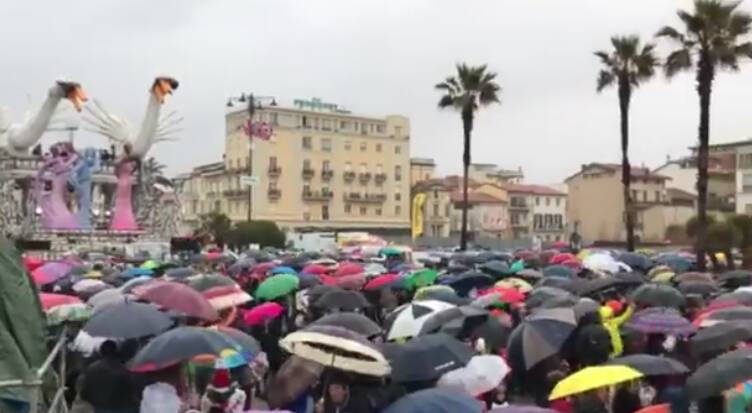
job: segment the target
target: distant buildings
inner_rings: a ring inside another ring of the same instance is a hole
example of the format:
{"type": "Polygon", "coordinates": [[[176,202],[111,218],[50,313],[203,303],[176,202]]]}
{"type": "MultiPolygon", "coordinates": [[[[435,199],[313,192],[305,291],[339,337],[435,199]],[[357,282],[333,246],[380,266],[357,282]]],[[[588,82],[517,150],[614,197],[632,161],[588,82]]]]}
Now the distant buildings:
{"type": "Polygon", "coordinates": [[[510,201],[509,210],[511,227],[514,238],[519,239],[537,236],[544,242],[564,241],[567,237],[566,231],[567,227],[566,217],[567,203],[567,194],[546,186],[538,185],[510,184],[505,187],[509,194],[510,201]]]}

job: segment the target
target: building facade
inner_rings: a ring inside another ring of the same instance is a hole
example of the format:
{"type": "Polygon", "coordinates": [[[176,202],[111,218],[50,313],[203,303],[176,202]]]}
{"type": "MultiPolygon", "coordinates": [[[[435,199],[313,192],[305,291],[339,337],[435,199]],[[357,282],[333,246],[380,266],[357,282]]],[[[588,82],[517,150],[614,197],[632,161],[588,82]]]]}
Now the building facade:
{"type": "Polygon", "coordinates": [[[520,184],[524,179],[524,175],[522,169],[510,170],[503,169],[494,164],[474,163],[469,166],[468,173],[469,178],[477,182],[486,183],[493,183],[498,185],[513,184],[520,184]]]}
{"type": "Polygon", "coordinates": [[[410,185],[413,187],[420,182],[429,180],[434,178],[435,176],[436,165],[434,160],[429,158],[412,158],[410,161],[410,185]]]}
{"type": "MultiPolygon", "coordinates": [[[[717,213],[731,213],[737,210],[736,203],[737,191],[743,198],[743,191],[738,191],[737,182],[741,182],[743,176],[735,177],[736,173],[734,169],[735,164],[740,164],[729,159],[728,153],[715,153],[709,156],[708,175],[708,210],[717,213]]],[[[671,179],[666,186],[696,195],[697,171],[696,156],[690,156],[674,160],[669,160],[663,165],[655,169],[653,172],[671,179]]],[[[742,147],[738,147],[740,161],[746,160],[741,155],[742,147]]],[[[752,154],[752,144],[748,149],[752,154]]],[[[751,158],[748,167],[752,168],[751,158]]]]}
{"type": "Polygon", "coordinates": [[[539,185],[510,184],[506,186],[510,198],[509,211],[511,229],[514,239],[520,239],[531,238],[535,236],[545,242],[565,241],[567,228],[566,215],[567,195],[550,187],[539,185]]]}
{"type": "Polygon", "coordinates": [[[245,107],[228,107],[225,115],[226,129],[224,160],[221,164],[196,168],[188,186],[194,197],[189,214],[195,217],[213,211],[225,213],[234,221],[246,220],[250,214],[253,220],[272,220],[282,228],[300,231],[313,230],[363,230],[381,234],[409,232],[410,170],[410,125],[407,117],[396,115],[380,118],[356,115],[337,105],[313,100],[296,100],[290,105],[265,106],[256,110],[254,120],[265,122],[273,129],[273,138],[267,141],[255,140],[252,147],[242,128],[248,117],[245,107]]]}

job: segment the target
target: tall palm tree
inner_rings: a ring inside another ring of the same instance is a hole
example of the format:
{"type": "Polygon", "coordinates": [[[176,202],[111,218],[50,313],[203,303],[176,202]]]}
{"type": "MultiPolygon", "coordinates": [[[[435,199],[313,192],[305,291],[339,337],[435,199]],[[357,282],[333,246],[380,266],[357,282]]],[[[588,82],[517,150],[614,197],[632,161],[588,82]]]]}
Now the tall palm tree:
{"type": "Polygon", "coordinates": [[[627,238],[627,249],[632,252],[635,248],[634,229],[635,216],[631,194],[631,167],[628,156],[629,140],[629,110],[633,89],[653,76],[658,62],[654,52],[654,45],[648,44],[640,45],[640,40],[637,36],[632,35],[628,36],[617,36],[610,38],[613,48],[610,52],[600,51],[594,53],[603,65],[597,80],[597,91],[600,92],[605,88],[613,85],[617,85],[619,101],[621,132],[622,171],[623,196],[624,200],[625,222],[627,238]]]}
{"type": "Polygon", "coordinates": [[[693,13],[681,10],[677,13],[682,25],[681,30],[668,26],[660,30],[656,35],[670,40],[679,47],[668,55],[664,64],[665,74],[670,78],[681,71],[694,69],[695,73],[696,89],[699,97],[700,111],[697,157],[698,226],[696,247],[697,261],[700,270],[705,270],[705,255],[707,239],[707,206],[710,109],[712,86],[717,70],[722,69],[738,71],[740,59],[752,57],[752,44],[743,38],[749,34],[752,18],[748,13],[737,10],[739,2],[727,3],[717,0],[695,0],[693,13]]]}
{"type": "Polygon", "coordinates": [[[487,71],[487,65],[475,66],[469,66],[465,63],[458,63],[456,67],[456,75],[447,77],[443,82],[438,83],[435,87],[443,93],[438,103],[439,109],[451,108],[459,112],[461,116],[463,128],[463,195],[461,241],[460,246],[461,250],[467,250],[468,203],[468,172],[471,161],[471,137],[475,113],[481,107],[500,102],[499,97],[501,90],[500,86],[495,82],[496,73],[487,71]]]}

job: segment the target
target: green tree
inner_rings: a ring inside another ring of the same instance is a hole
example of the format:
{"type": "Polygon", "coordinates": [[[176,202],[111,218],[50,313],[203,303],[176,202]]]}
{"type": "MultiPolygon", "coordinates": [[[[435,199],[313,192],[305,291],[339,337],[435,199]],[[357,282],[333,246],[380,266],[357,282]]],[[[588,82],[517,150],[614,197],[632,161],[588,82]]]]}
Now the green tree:
{"type": "Polygon", "coordinates": [[[219,212],[214,211],[200,216],[200,223],[197,235],[204,237],[211,237],[219,246],[224,246],[228,239],[232,226],[231,219],[224,214],[219,212]]]}
{"type": "Polygon", "coordinates": [[[728,221],[737,229],[739,237],[738,243],[737,245],[742,253],[742,267],[746,269],[752,268],[752,217],[744,214],[736,214],[728,218],[728,221]]]}
{"type": "Polygon", "coordinates": [[[481,107],[500,102],[499,96],[501,91],[500,87],[495,81],[497,74],[493,72],[487,71],[487,65],[475,66],[469,66],[465,63],[458,63],[456,67],[456,75],[447,77],[443,82],[438,83],[435,87],[443,93],[438,103],[439,109],[451,108],[459,112],[461,116],[463,128],[463,196],[461,236],[460,249],[465,251],[467,247],[468,223],[468,172],[471,161],[471,137],[475,114],[481,107]]]}
{"type": "Polygon", "coordinates": [[[726,262],[728,269],[735,269],[734,261],[732,253],[732,249],[737,245],[741,237],[738,230],[729,222],[724,221],[722,222],[714,222],[709,225],[707,229],[707,242],[708,250],[711,255],[711,260],[717,267],[718,265],[715,253],[723,253],[726,258],[726,262]]]}
{"type": "Polygon", "coordinates": [[[695,0],[693,12],[679,10],[677,14],[681,22],[680,29],[668,26],[660,30],[656,36],[668,38],[679,47],[666,57],[664,65],[665,74],[670,78],[683,70],[694,70],[700,110],[697,157],[698,224],[696,242],[697,259],[700,270],[704,270],[708,223],[707,206],[710,113],[712,88],[717,70],[722,69],[738,71],[740,58],[752,57],[752,44],[743,39],[749,34],[752,17],[747,13],[737,10],[739,2],[727,3],[717,0],[695,0]]]}
{"type": "Polygon", "coordinates": [[[603,66],[598,76],[597,83],[597,91],[600,92],[607,87],[617,85],[620,115],[620,126],[622,161],[622,180],[627,240],[627,247],[628,251],[634,251],[635,245],[634,227],[635,216],[631,194],[631,167],[628,154],[629,144],[629,111],[632,94],[634,89],[654,75],[658,61],[654,53],[654,45],[650,44],[641,45],[640,39],[635,35],[629,36],[616,36],[611,38],[612,48],[611,52],[601,51],[594,52],[603,66]]]}
{"type": "Polygon", "coordinates": [[[237,223],[230,232],[229,243],[236,247],[246,247],[252,244],[257,244],[262,248],[266,247],[283,248],[285,247],[286,236],[273,221],[255,220],[237,223]]]}

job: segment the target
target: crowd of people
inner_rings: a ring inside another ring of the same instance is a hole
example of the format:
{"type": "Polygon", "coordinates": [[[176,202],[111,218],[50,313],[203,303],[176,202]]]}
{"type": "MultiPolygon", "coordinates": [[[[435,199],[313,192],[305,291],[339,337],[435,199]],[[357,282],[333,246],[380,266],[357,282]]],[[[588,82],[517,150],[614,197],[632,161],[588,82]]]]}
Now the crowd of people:
{"type": "Polygon", "coordinates": [[[363,245],[325,254],[273,250],[250,251],[239,258],[216,251],[176,260],[126,259],[95,253],[49,261],[23,257],[24,268],[46,314],[50,344],[57,333],[71,337],[66,370],[66,400],[74,412],[114,413],[240,412],[281,411],[300,413],[473,413],[477,412],[520,413],[747,412],[752,404],[752,352],[745,347],[752,337],[752,271],[715,269],[714,273],[696,272],[692,256],[683,252],[635,252],[589,249],[573,252],[564,244],[540,251],[411,251],[404,247],[363,245]]]}

